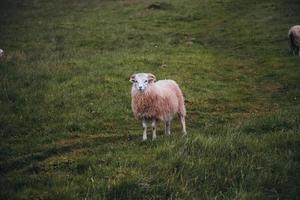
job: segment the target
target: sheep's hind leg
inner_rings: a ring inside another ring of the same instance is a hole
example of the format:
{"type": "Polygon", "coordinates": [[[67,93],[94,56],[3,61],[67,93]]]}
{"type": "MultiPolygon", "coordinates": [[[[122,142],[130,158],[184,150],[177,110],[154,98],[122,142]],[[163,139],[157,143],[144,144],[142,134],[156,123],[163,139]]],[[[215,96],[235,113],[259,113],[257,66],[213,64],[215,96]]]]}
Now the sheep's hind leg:
{"type": "Polygon", "coordinates": [[[185,117],[181,115],[179,115],[180,119],[181,127],[182,127],[182,131],[183,135],[186,135],[187,134],[186,130],[185,117]]]}
{"type": "Polygon", "coordinates": [[[165,121],[165,133],[166,135],[170,135],[171,133],[170,128],[171,130],[171,120],[169,119],[165,121]]]}
{"type": "Polygon", "coordinates": [[[146,141],[147,139],[147,124],[145,119],[142,120],[143,132],[143,141],[146,141]]]}
{"type": "Polygon", "coordinates": [[[155,140],[157,138],[156,133],[157,125],[157,121],[158,120],[154,119],[152,121],[152,132],[153,130],[152,140],[155,140]]]}

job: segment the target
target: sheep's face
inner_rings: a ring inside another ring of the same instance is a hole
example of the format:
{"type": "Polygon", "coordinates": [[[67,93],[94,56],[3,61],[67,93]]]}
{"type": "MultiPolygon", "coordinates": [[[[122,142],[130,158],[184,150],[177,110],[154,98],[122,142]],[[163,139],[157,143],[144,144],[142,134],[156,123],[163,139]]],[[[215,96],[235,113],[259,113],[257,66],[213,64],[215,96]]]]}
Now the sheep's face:
{"type": "Polygon", "coordinates": [[[155,82],[156,79],[154,75],[149,73],[139,73],[131,76],[130,81],[131,82],[133,83],[133,87],[137,90],[141,92],[144,92],[148,87],[150,85],[155,82]]]}

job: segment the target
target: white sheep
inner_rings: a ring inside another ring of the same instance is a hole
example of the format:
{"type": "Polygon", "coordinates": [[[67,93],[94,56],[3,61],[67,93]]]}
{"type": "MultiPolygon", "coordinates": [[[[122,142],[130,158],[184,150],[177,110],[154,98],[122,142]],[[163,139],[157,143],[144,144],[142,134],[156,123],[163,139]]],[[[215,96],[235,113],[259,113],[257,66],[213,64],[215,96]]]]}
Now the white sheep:
{"type": "Polygon", "coordinates": [[[152,139],[155,140],[156,138],[156,133],[157,123],[159,120],[164,121],[165,125],[165,133],[169,135],[171,134],[170,129],[172,117],[177,113],[181,121],[182,132],[185,136],[186,130],[185,121],[186,111],[184,103],[184,98],[180,89],[176,82],[172,80],[161,80],[156,82],[156,79],[154,75],[149,73],[139,73],[131,76],[130,81],[133,83],[131,92],[132,100],[132,110],[136,118],[142,120],[143,132],[143,141],[147,140],[147,121],[152,121],[152,125],[153,131],[152,139]]]}
{"type": "Polygon", "coordinates": [[[292,27],[291,27],[289,31],[288,32],[288,37],[289,47],[290,49],[293,53],[294,55],[295,53],[298,54],[300,57],[300,25],[296,25],[292,27]]]}

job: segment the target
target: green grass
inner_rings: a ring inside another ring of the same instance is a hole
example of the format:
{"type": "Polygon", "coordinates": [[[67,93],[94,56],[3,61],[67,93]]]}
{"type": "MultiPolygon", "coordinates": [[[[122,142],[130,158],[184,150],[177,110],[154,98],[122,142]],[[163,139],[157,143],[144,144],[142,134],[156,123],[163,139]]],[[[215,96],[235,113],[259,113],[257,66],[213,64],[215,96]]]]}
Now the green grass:
{"type": "Polygon", "coordinates": [[[60,0],[11,1],[5,0],[0,2],[0,47],[7,54],[0,60],[0,138],[0,199],[300,199],[300,76],[299,57],[292,56],[287,49],[287,31],[293,24],[299,24],[300,4],[297,0],[255,0],[251,1],[235,0],[203,0],[199,1],[185,0],[142,1],[130,0],[102,0],[74,1],[60,0]],[[141,124],[134,119],[130,106],[130,89],[129,76],[136,72],[152,72],[159,79],[174,79],[179,83],[186,99],[188,137],[181,137],[178,119],[174,120],[171,137],[163,135],[163,125],[159,126],[157,141],[142,142],[141,124]],[[147,9],[153,3],[160,5],[160,9],[147,9]]]}

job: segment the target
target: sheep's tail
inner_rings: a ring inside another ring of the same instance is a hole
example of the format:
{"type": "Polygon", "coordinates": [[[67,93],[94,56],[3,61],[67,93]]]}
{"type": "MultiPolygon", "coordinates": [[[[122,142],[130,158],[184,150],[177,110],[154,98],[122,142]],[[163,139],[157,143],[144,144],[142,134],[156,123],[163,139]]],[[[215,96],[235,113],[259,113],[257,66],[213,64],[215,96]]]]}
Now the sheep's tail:
{"type": "Polygon", "coordinates": [[[185,117],[186,115],[186,110],[185,106],[184,99],[182,92],[178,86],[179,92],[178,99],[179,103],[178,101],[179,105],[179,115],[180,115],[185,117]]]}
{"type": "Polygon", "coordinates": [[[177,111],[179,115],[185,117],[186,115],[186,110],[184,101],[184,97],[182,92],[180,88],[176,82],[174,81],[172,81],[175,88],[174,87],[178,101],[178,111],[177,111]]]}
{"type": "Polygon", "coordinates": [[[179,114],[185,117],[186,115],[186,110],[184,102],[184,101],[183,97],[182,100],[179,101],[180,109],[179,114]]]}

